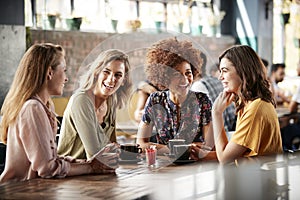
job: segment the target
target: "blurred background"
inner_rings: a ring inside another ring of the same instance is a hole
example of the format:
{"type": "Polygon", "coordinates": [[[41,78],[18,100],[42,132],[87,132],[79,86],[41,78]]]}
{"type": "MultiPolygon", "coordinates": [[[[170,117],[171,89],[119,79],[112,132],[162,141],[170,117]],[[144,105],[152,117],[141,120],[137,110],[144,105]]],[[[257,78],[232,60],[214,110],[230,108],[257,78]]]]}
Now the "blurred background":
{"type": "MultiPolygon", "coordinates": [[[[281,87],[285,88],[292,94],[296,88],[298,78],[296,70],[299,59],[300,27],[300,0],[164,0],[57,0],[0,0],[0,34],[1,38],[0,59],[0,108],[8,90],[16,68],[22,56],[28,47],[37,42],[50,42],[60,44],[66,49],[66,59],[68,66],[69,83],[65,86],[64,97],[68,97],[72,94],[80,67],[87,64],[86,58],[96,47],[98,52],[106,48],[120,48],[130,53],[132,67],[142,73],[145,51],[136,49],[144,49],[153,42],[173,34],[190,37],[194,42],[199,44],[200,49],[209,55],[209,64],[215,62],[222,51],[234,44],[246,44],[251,46],[261,57],[268,61],[270,67],[272,63],[286,63],[286,79],[281,83],[281,87]]],[[[135,78],[143,79],[143,75],[135,78]]]]}

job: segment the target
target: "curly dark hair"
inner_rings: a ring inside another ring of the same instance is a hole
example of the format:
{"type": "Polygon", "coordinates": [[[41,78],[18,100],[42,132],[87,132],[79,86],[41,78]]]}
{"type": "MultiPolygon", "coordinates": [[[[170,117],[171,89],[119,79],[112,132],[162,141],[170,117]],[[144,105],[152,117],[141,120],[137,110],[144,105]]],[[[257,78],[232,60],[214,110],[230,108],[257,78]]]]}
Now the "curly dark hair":
{"type": "Polygon", "coordinates": [[[174,70],[175,67],[185,61],[189,63],[191,66],[192,73],[195,79],[200,78],[201,76],[201,68],[203,63],[203,59],[201,57],[201,51],[193,47],[192,42],[187,40],[183,41],[179,41],[176,37],[172,38],[164,39],[159,41],[151,46],[148,50],[146,58],[146,62],[144,70],[148,80],[162,90],[168,87],[170,79],[170,70],[174,70]]]}

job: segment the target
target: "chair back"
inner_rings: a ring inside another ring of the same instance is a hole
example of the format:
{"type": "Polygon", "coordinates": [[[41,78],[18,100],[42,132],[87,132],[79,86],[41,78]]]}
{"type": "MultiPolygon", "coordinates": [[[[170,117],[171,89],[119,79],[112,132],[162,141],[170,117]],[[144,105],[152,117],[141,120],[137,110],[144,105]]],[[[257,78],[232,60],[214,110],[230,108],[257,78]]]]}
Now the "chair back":
{"type": "Polygon", "coordinates": [[[294,113],[292,114],[287,114],[279,118],[281,133],[283,149],[285,152],[296,151],[300,149],[300,113],[294,113]]]}
{"type": "Polygon", "coordinates": [[[3,171],[5,166],[6,152],[6,145],[1,142],[0,143],[0,175],[3,171]]]}

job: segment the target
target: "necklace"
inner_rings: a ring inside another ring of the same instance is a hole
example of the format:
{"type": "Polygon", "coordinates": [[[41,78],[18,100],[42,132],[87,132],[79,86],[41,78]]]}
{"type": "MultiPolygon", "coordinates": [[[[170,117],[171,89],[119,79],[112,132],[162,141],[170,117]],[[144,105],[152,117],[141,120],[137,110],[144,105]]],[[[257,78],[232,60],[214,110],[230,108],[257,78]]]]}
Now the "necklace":
{"type": "Polygon", "coordinates": [[[105,109],[105,105],[102,104],[102,105],[96,110],[101,111],[105,109]]]}

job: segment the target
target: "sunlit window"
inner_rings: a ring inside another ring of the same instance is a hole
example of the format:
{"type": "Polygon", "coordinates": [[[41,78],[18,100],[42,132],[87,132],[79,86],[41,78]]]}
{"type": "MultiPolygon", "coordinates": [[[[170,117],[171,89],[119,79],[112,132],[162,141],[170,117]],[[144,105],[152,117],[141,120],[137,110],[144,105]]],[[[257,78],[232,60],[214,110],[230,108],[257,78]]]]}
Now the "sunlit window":
{"type": "Polygon", "coordinates": [[[274,0],[273,21],[273,63],[285,62],[286,66],[287,66],[285,70],[287,76],[296,76],[296,67],[298,62],[300,58],[300,42],[299,44],[300,38],[300,5],[295,2],[297,1],[283,0],[274,0]],[[284,19],[284,14],[290,18],[286,18],[286,22],[284,19]]]}
{"type": "Polygon", "coordinates": [[[34,28],[50,30],[75,30],[70,28],[70,21],[74,18],[80,18],[80,30],[85,31],[117,32],[120,33],[139,29],[152,30],[158,32],[167,30],[194,35],[204,34],[209,35],[216,35],[212,31],[211,27],[215,25],[219,25],[225,13],[221,13],[215,6],[209,6],[210,4],[204,1],[169,1],[165,2],[147,1],[119,0],[52,0],[36,1],[36,5],[31,5],[32,0],[25,0],[25,25],[34,28]],[[32,11],[35,7],[35,18],[32,11]]]}

